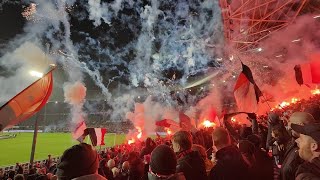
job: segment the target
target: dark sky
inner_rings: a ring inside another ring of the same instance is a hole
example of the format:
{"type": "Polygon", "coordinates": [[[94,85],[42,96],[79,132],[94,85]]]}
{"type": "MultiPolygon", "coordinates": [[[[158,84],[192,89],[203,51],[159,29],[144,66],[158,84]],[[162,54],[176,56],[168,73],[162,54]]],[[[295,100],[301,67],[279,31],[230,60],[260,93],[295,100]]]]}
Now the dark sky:
{"type": "Polygon", "coordinates": [[[0,31],[0,40],[1,44],[2,44],[8,41],[17,35],[23,32],[23,28],[25,24],[25,20],[22,16],[21,13],[23,9],[22,8],[22,4],[18,5],[8,4],[4,4],[2,8],[2,10],[0,10],[0,22],[1,26],[0,31]]]}

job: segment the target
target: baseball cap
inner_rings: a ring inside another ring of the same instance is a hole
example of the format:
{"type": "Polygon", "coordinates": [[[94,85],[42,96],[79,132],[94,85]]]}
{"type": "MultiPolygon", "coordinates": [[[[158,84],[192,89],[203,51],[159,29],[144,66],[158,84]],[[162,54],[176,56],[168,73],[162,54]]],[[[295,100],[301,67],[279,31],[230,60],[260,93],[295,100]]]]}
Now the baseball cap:
{"type": "Polygon", "coordinates": [[[291,128],[298,133],[306,135],[311,137],[318,143],[320,143],[320,123],[315,123],[317,124],[308,124],[303,126],[295,124],[291,124],[291,128]]]}

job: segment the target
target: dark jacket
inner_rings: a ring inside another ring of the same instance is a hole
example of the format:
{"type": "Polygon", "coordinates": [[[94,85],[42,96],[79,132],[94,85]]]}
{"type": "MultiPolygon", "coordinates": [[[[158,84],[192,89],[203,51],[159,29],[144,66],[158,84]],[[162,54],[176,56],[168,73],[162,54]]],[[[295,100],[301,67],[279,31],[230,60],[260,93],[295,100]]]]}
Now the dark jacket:
{"type": "Polygon", "coordinates": [[[252,179],[267,180],[273,180],[273,162],[272,158],[267,155],[267,153],[260,149],[257,149],[254,154],[255,158],[255,163],[254,163],[252,168],[249,170],[250,174],[250,177],[252,177],[252,179]]]}
{"type": "Polygon", "coordinates": [[[305,162],[299,166],[297,171],[296,174],[296,180],[320,180],[320,157],[316,158],[315,158],[310,162],[305,162]]]}
{"type": "Polygon", "coordinates": [[[204,161],[200,155],[197,151],[192,151],[181,157],[177,160],[177,166],[176,170],[179,174],[179,172],[183,172],[184,176],[185,176],[186,180],[206,180],[207,178],[204,161]]]}
{"type": "Polygon", "coordinates": [[[291,180],[295,178],[295,174],[299,166],[304,162],[299,156],[298,152],[298,148],[295,142],[295,140],[296,139],[292,138],[287,147],[288,148],[284,156],[284,160],[281,167],[280,172],[280,176],[281,180],[291,180]]]}
{"type": "Polygon", "coordinates": [[[245,179],[250,179],[247,165],[245,163],[238,149],[234,146],[228,146],[217,151],[216,154],[217,163],[211,170],[209,179],[212,180],[226,180],[245,179]]]}

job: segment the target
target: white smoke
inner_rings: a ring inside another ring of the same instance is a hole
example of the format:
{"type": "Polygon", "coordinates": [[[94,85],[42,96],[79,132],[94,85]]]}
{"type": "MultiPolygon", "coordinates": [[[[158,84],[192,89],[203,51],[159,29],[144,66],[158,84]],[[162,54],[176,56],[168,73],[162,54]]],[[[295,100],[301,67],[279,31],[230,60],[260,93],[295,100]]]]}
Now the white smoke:
{"type": "Polygon", "coordinates": [[[6,102],[16,95],[18,93],[36,81],[40,77],[35,77],[30,74],[31,71],[35,71],[44,74],[46,74],[49,69],[49,64],[53,62],[35,43],[30,42],[26,42],[21,44],[18,48],[11,52],[5,54],[0,60],[0,66],[5,69],[4,76],[0,76],[0,82],[1,86],[0,93],[0,102],[6,102]]]}
{"type": "Polygon", "coordinates": [[[64,84],[64,92],[65,102],[69,103],[71,106],[71,114],[72,124],[73,126],[80,122],[84,121],[85,114],[82,109],[85,101],[86,91],[87,90],[83,83],[82,83],[78,81],[77,82],[71,83],[69,82],[64,84]]]}

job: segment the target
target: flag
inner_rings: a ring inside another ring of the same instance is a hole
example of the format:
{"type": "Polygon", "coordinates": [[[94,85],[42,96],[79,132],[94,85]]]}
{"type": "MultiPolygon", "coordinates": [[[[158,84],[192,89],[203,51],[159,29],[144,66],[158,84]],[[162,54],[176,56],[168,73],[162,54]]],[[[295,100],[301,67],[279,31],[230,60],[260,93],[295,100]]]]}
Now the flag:
{"type": "Polygon", "coordinates": [[[238,78],[238,79],[234,88],[234,93],[235,99],[237,103],[238,108],[240,111],[251,112],[256,112],[258,107],[259,97],[262,96],[262,93],[258,87],[255,83],[252,73],[249,67],[242,63],[242,71],[238,78]]]}
{"type": "Polygon", "coordinates": [[[6,103],[0,108],[0,131],[4,130],[3,129],[11,127],[21,122],[26,120],[32,116],[37,112],[45,105],[51,94],[53,85],[53,78],[52,74],[54,67],[45,75],[43,77],[36,81],[18,94],[6,103]]]}
{"type": "Polygon", "coordinates": [[[157,121],[155,122],[156,126],[164,127],[169,128],[172,126],[180,127],[179,126],[179,124],[173,120],[169,119],[162,119],[164,120],[157,121]]]}
{"type": "Polygon", "coordinates": [[[314,83],[316,84],[320,83],[320,61],[315,60],[308,63],[297,65],[294,67],[295,75],[296,80],[299,85],[306,84],[310,84],[314,83]]]}
{"type": "Polygon", "coordinates": [[[184,130],[190,131],[191,130],[194,128],[192,124],[191,123],[191,119],[185,114],[181,112],[179,114],[179,124],[181,129],[184,130]]]}
{"type": "Polygon", "coordinates": [[[74,139],[82,143],[85,138],[88,134],[85,130],[87,129],[85,122],[86,121],[80,121],[82,122],[78,123],[76,127],[72,133],[72,135],[73,139],[74,139]]]}
{"type": "Polygon", "coordinates": [[[89,135],[93,146],[101,145],[105,145],[104,138],[105,135],[107,131],[105,128],[87,128],[86,130],[88,134],[89,135]]]}

